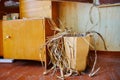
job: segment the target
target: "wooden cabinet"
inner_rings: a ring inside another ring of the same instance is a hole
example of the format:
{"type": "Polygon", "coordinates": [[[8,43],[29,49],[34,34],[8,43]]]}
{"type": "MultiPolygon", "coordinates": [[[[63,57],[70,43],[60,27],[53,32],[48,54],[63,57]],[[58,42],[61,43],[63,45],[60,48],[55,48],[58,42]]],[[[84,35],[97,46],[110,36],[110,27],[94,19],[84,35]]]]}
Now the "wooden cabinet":
{"type": "Polygon", "coordinates": [[[47,22],[47,19],[37,19],[31,20],[33,19],[29,20],[31,19],[27,20],[14,20],[6,21],[2,21],[2,26],[3,42],[3,56],[4,58],[19,59],[31,60],[46,61],[46,51],[45,46],[43,46],[45,43],[45,38],[48,36],[52,35],[52,31],[50,31],[50,27],[47,22]]]}

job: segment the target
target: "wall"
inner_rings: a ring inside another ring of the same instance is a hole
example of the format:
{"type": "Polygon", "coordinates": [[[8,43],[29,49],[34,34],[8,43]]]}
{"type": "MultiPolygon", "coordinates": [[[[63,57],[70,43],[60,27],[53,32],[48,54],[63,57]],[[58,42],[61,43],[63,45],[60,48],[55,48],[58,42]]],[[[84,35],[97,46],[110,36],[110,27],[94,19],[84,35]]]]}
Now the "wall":
{"type": "MultiPolygon", "coordinates": [[[[63,24],[68,27],[72,27],[74,31],[79,32],[85,32],[89,30],[94,30],[100,33],[104,37],[107,47],[109,51],[120,51],[120,22],[119,23],[120,19],[120,6],[109,7],[99,8],[95,7],[91,10],[92,4],[84,3],[68,2],[66,2],[62,3],[62,2],[58,5],[60,6],[59,9],[59,15],[60,15],[59,17],[63,24]],[[89,18],[92,17],[93,25],[90,21],[91,18],[89,18]],[[90,10],[91,12],[91,16],[90,15],[90,10]]],[[[98,37],[96,38],[97,42],[97,49],[100,50],[104,50],[104,48],[102,40],[98,37]]]]}

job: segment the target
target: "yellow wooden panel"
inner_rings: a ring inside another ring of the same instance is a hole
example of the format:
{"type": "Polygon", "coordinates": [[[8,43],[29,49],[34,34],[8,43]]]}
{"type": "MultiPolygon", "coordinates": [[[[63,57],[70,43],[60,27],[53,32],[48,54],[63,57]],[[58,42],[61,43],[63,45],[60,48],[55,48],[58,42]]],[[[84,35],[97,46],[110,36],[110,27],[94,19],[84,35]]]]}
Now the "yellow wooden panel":
{"type": "Polygon", "coordinates": [[[67,36],[69,37],[64,37],[65,48],[68,61],[71,67],[71,68],[75,69],[79,71],[84,71],[86,67],[87,62],[87,58],[89,49],[90,36],[80,37],[71,37],[67,36]]]}
{"type": "Polygon", "coordinates": [[[81,37],[77,38],[76,47],[76,64],[75,68],[80,71],[82,71],[86,69],[87,63],[87,59],[89,50],[90,36],[85,36],[87,37],[81,37]]]}
{"type": "Polygon", "coordinates": [[[15,20],[7,21],[3,21],[3,41],[4,53],[4,57],[7,58],[20,59],[37,60],[42,60],[42,57],[44,61],[45,59],[45,51],[44,47],[43,50],[40,50],[41,46],[45,43],[45,30],[44,21],[42,18],[41,20],[37,19],[35,20],[15,20]],[[42,55],[41,57],[39,56],[42,55]]]}

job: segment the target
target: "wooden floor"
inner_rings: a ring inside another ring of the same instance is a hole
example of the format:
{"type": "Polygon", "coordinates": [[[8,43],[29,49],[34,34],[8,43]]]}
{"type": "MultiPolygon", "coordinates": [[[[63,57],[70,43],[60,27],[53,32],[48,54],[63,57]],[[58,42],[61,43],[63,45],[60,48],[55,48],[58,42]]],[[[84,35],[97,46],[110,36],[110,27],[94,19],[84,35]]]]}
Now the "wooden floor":
{"type": "MultiPolygon", "coordinates": [[[[14,61],[15,62],[8,64],[10,63],[5,64],[7,63],[0,63],[0,80],[59,80],[55,75],[53,76],[52,77],[51,73],[47,75],[43,75],[43,73],[45,70],[45,69],[41,64],[41,62],[33,61],[27,61],[18,60],[14,61]]],[[[67,80],[120,80],[120,52],[118,53],[110,52],[104,53],[106,52],[100,52],[99,51],[98,56],[97,66],[101,67],[100,71],[93,77],[89,77],[87,74],[83,74],[78,76],[72,76],[66,79],[67,80]]]]}

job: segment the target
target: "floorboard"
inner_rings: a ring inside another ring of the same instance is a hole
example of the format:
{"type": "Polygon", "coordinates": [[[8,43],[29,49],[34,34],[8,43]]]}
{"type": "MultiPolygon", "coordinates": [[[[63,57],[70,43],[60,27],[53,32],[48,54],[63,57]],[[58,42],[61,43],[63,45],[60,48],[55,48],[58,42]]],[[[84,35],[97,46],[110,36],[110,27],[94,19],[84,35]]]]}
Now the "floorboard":
{"type": "MultiPolygon", "coordinates": [[[[43,73],[45,70],[44,66],[42,66],[41,62],[35,61],[18,60],[16,60],[12,63],[0,63],[0,80],[59,80],[56,76],[56,75],[52,76],[50,72],[48,75],[43,75],[43,73]]],[[[105,53],[107,52],[99,52],[98,55],[98,59],[96,67],[100,67],[101,68],[99,72],[93,77],[89,77],[87,73],[86,74],[82,74],[78,76],[72,76],[65,79],[68,80],[120,80],[120,53],[109,52],[105,53]]],[[[92,54],[94,54],[93,52],[92,54]]],[[[58,72],[57,74],[59,74],[58,72]]]]}

